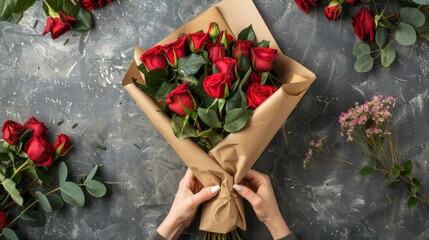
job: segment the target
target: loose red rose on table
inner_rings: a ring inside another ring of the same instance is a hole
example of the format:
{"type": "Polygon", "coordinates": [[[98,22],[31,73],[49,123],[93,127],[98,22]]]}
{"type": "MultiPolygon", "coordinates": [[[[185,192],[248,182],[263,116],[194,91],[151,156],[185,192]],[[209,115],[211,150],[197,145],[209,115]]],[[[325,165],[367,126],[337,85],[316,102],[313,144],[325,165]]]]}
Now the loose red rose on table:
{"type": "Polygon", "coordinates": [[[98,6],[101,8],[114,1],[112,0],[98,0],[97,3],[98,1],[98,6]]]}
{"type": "Polygon", "coordinates": [[[144,63],[148,71],[159,68],[163,69],[167,69],[168,65],[166,57],[162,54],[163,50],[161,46],[160,45],[156,45],[142,54],[140,57],[140,61],[144,63]]]}
{"type": "Polygon", "coordinates": [[[360,2],[360,0],[345,0],[346,2],[351,4],[353,6],[360,2]]]}
{"type": "Polygon", "coordinates": [[[184,108],[187,108],[191,110],[194,110],[195,106],[194,101],[188,89],[187,90],[187,85],[188,84],[184,83],[179,86],[166,95],[166,103],[169,109],[181,116],[186,116],[187,114],[184,108]]]}
{"type": "Polygon", "coordinates": [[[341,15],[342,11],[342,6],[337,0],[334,0],[330,1],[327,7],[325,7],[324,11],[325,15],[328,20],[334,20],[334,21],[339,19],[341,15]]]}
{"type": "Polygon", "coordinates": [[[54,148],[56,155],[60,156],[64,156],[71,147],[70,137],[69,136],[64,134],[60,134],[56,140],[53,147],[55,147],[54,148]]]}
{"type": "Polygon", "coordinates": [[[221,58],[217,58],[214,63],[220,73],[221,72],[226,73],[230,75],[232,79],[231,80],[232,82],[235,78],[235,68],[237,64],[237,60],[227,57],[223,57],[221,58]]]}
{"type": "Polygon", "coordinates": [[[46,127],[43,123],[43,122],[38,121],[36,118],[32,117],[24,124],[24,127],[27,129],[32,129],[33,131],[32,135],[33,137],[38,136],[45,135],[48,129],[46,127]]]}
{"type": "Polygon", "coordinates": [[[197,32],[195,33],[189,34],[190,44],[190,50],[193,52],[195,52],[199,50],[205,50],[210,42],[210,37],[208,33],[201,32],[197,32]]]}
{"type": "Polygon", "coordinates": [[[318,6],[317,0],[295,0],[296,3],[299,8],[303,10],[306,14],[308,14],[311,7],[315,7],[318,6]]]}
{"type": "Polygon", "coordinates": [[[64,13],[60,11],[58,16],[52,16],[47,19],[46,25],[42,35],[44,35],[49,32],[51,32],[51,35],[52,39],[56,39],[62,35],[69,30],[73,24],[77,22],[77,19],[73,17],[69,16],[64,13]]]}
{"type": "Polygon", "coordinates": [[[254,84],[250,85],[246,93],[247,98],[249,106],[249,108],[254,109],[255,109],[259,106],[271,96],[277,89],[276,87],[269,85],[261,85],[256,83],[252,83],[254,84]]]}
{"type": "Polygon", "coordinates": [[[222,99],[228,96],[225,96],[225,91],[226,87],[230,91],[232,87],[231,84],[232,80],[230,79],[232,78],[229,74],[224,72],[219,73],[207,76],[204,80],[203,85],[205,92],[210,96],[214,98],[218,98],[222,99]]]}
{"type": "Polygon", "coordinates": [[[19,139],[20,135],[25,131],[25,127],[18,123],[10,120],[9,120],[5,122],[2,127],[2,137],[8,144],[15,145],[19,145],[20,140],[19,139]]]}
{"type": "Polygon", "coordinates": [[[177,65],[177,60],[185,56],[186,55],[186,51],[187,41],[186,35],[184,35],[180,37],[175,41],[169,44],[162,46],[162,49],[165,54],[170,65],[175,66],[177,65]]]}
{"type": "Polygon", "coordinates": [[[273,64],[274,60],[278,55],[279,54],[277,49],[258,47],[254,47],[256,48],[251,49],[251,58],[254,69],[257,72],[268,72],[273,68],[273,64]]]}
{"type": "Polygon", "coordinates": [[[244,40],[237,40],[232,44],[234,44],[234,48],[233,55],[234,58],[238,59],[241,54],[242,54],[250,58],[250,50],[252,46],[253,42],[254,41],[244,40]]]}
{"type": "Polygon", "coordinates": [[[6,213],[2,211],[0,211],[0,229],[2,229],[8,226],[9,224],[9,222],[8,217],[6,213]]]}
{"type": "Polygon", "coordinates": [[[364,7],[362,7],[357,13],[356,15],[352,16],[352,22],[354,30],[356,34],[359,38],[360,40],[364,40],[367,36],[369,38],[371,42],[374,42],[375,34],[375,23],[374,18],[371,12],[368,8],[364,7]]]}
{"type": "Polygon", "coordinates": [[[96,1],[97,0],[81,0],[80,2],[80,6],[89,11],[94,10],[98,7],[98,5],[96,1]]]}
{"type": "Polygon", "coordinates": [[[216,59],[227,56],[226,55],[226,50],[224,44],[220,43],[216,43],[208,45],[208,49],[211,62],[214,63],[216,59]]]}
{"type": "Polygon", "coordinates": [[[260,85],[262,81],[262,80],[261,76],[257,73],[256,72],[252,72],[250,75],[249,80],[249,86],[253,84],[254,83],[258,84],[260,85]]]}
{"type": "Polygon", "coordinates": [[[54,152],[54,148],[50,145],[45,136],[34,136],[25,144],[24,149],[27,154],[28,158],[40,166],[50,167],[53,163],[54,152]]]}

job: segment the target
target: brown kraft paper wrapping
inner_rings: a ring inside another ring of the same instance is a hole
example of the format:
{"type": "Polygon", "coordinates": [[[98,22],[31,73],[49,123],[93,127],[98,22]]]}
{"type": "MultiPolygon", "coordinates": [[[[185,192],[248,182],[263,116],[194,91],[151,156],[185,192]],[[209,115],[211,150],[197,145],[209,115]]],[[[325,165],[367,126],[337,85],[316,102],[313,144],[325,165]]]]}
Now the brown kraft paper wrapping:
{"type": "MultiPolygon", "coordinates": [[[[189,139],[181,141],[175,137],[171,127],[171,120],[165,113],[161,112],[157,102],[140,90],[131,82],[131,78],[136,78],[139,82],[144,83],[144,75],[139,72],[137,67],[140,63],[139,57],[144,51],[136,46],[133,62],[123,80],[123,85],[152,123],[160,132],[184,162],[193,172],[204,186],[221,185],[221,190],[217,197],[203,205],[200,227],[203,231],[222,233],[227,233],[238,227],[245,230],[246,226],[243,203],[241,198],[234,191],[232,186],[241,181],[247,172],[254,164],[274,136],[301,99],[316,77],[312,72],[288,57],[282,54],[275,59],[274,68],[279,77],[285,84],[265,102],[255,110],[247,126],[239,132],[230,134],[207,154],[199,146],[189,139]]],[[[227,31],[236,36],[244,28],[252,24],[259,41],[265,39],[270,41],[270,47],[279,48],[262,19],[259,13],[251,0],[236,1],[232,0],[224,0],[195,18],[164,39],[159,44],[165,44],[175,40],[179,32],[190,33],[202,30],[206,30],[210,22],[214,21],[218,23],[221,30],[228,29],[227,31]],[[244,14],[237,13],[236,9],[241,9],[244,14]]]]}

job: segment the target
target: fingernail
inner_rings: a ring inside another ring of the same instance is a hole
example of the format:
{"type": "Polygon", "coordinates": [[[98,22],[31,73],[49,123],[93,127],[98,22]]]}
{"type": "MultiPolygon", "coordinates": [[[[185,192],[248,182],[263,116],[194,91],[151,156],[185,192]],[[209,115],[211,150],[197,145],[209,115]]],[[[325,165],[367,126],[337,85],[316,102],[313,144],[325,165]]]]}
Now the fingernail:
{"type": "Polygon", "coordinates": [[[233,187],[236,191],[240,192],[242,189],[242,187],[240,185],[234,184],[233,187]]]}
{"type": "Polygon", "coordinates": [[[215,193],[219,191],[220,190],[220,186],[216,185],[214,186],[210,189],[211,193],[215,193]]]}

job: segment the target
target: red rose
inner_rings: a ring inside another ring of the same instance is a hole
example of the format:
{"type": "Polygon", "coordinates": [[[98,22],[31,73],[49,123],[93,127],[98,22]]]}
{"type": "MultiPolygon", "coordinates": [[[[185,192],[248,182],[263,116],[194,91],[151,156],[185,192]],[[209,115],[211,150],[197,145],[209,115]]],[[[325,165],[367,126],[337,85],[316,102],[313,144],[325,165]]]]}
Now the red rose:
{"type": "Polygon", "coordinates": [[[156,45],[142,54],[140,57],[140,61],[144,63],[148,71],[159,68],[164,69],[168,67],[167,59],[165,57],[162,53],[162,48],[160,45],[156,45]]]}
{"type": "Polygon", "coordinates": [[[70,137],[64,134],[60,134],[56,140],[53,147],[55,151],[56,155],[60,156],[64,156],[71,147],[70,138],[70,137]]]}
{"type": "Polygon", "coordinates": [[[334,21],[339,19],[341,15],[342,11],[342,7],[340,3],[336,0],[331,0],[333,1],[330,1],[327,7],[325,7],[324,11],[325,15],[328,20],[334,20],[334,21]]]}
{"type": "Polygon", "coordinates": [[[27,154],[28,158],[34,162],[38,165],[42,166],[49,167],[53,164],[54,149],[47,141],[45,136],[37,136],[33,137],[25,144],[24,149],[27,154]]]}
{"type": "Polygon", "coordinates": [[[52,16],[47,19],[46,25],[44,30],[42,34],[44,35],[49,32],[51,32],[51,35],[52,39],[56,39],[63,34],[69,30],[70,30],[71,25],[77,22],[77,19],[73,17],[67,15],[62,12],[58,12],[59,16],[52,17],[52,16]]]}
{"type": "Polygon", "coordinates": [[[362,7],[357,13],[355,16],[352,16],[352,22],[354,30],[356,34],[362,42],[366,37],[369,37],[370,41],[374,43],[375,31],[375,23],[374,18],[371,12],[368,8],[364,7],[362,7]]]}
{"type": "Polygon", "coordinates": [[[311,7],[315,7],[319,4],[317,4],[317,0],[295,0],[295,1],[299,8],[303,10],[307,14],[308,14],[311,7]]]}
{"type": "Polygon", "coordinates": [[[170,65],[175,66],[177,65],[177,60],[185,56],[186,54],[186,49],[185,49],[187,41],[186,35],[184,35],[180,37],[175,41],[169,44],[163,46],[162,49],[165,54],[166,55],[170,65]]]}
{"type": "Polygon", "coordinates": [[[219,73],[207,76],[204,80],[203,85],[204,88],[206,93],[210,96],[214,98],[226,98],[225,90],[227,87],[230,92],[232,87],[231,84],[231,79],[230,81],[231,76],[229,74],[222,72],[219,73]]]}
{"type": "Polygon", "coordinates": [[[353,6],[361,1],[359,0],[344,0],[349,3],[353,6]]]}
{"type": "Polygon", "coordinates": [[[19,139],[20,136],[25,130],[24,126],[16,122],[9,120],[5,122],[2,127],[2,138],[8,143],[12,145],[19,145],[20,140],[19,139]]]}
{"type": "Polygon", "coordinates": [[[226,52],[224,44],[220,43],[213,43],[215,44],[211,44],[208,46],[208,50],[210,55],[210,59],[212,63],[214,63],[216,59],[227,56],[226,55],[226,52]]]}
{"type": "Polygon", "coordinates": [[[250,50],[252,46],[253,42],[254,41],[244,40],[238,40],[234,41],[234,46],[233,57],[237,59],[242,55],[240,54],[242,54],[250,58],[250,50]]]}
{"type": "Polygon", "coordinates": [[[2,211],[0,211],[0,229],[6,228],[9,224],[8,216],[2,211]]]}
{"type": "Polygon", "coordinates": [[[216,59],[214,63],[220,73],[221,72],[226,73],[230,75],[231,79],[231,84],[234,79],[235,79],[235,68],[237,64],[237,60],[227,57],[224,57],[216,59]]]}
{"type": "Polygon", "coordinates": [[[97,2],[94,0],[81,0],[80,2],[80,6],[85,9],[89,11],[94,10],[98,7],[97,2]]]}
{"type": "Polygon", "coordinates": [[[36,118],[32,117],[24,124],[24,127],[27,129],[32,129],[33,131],[32,137],[44,135],[47,131],[48,130],[43,123],[38,121],[36,118]]]}
{"type": "Polygon", "coordinates": [[[249,106],[250,107],[248,108],[255,109],[259,106],[271,96],[277,89],[276,87],[269,85],[262,85],[255,83],[253,83],[248,89],[246,93],[249,106]]]}
{"type": "Polygon", "coordinates": [[[98,6],[101,8],[108,4],[112,2],[114,0],[98,0],[98,6]]]}
{"type": "Polygon", "coordinates": [[[278,55],[278,51],[277,49],[258,47],[254,47],[256,48],[251,49],[251,58],[254,70],[257,72],[269,72],[273,67],[273,62],[277,55],[278,55]]]}
{"type": "Polygon", "coordinates": [[[208,33],[201,32],[197,32],[195,33],[189,34],[190,42],[190,50],[193,52],[195,52],[199,50],[205,50],[210,42],[210,37],[208,33]]]}
{"type": "Polygon", "coordinates": [[[249,80],[249,85],[253,85],[251,84],[255,83],[260,85],[262,81],[262,80],[261,76],[257,73],[256,72],[252,72],[250,75],[249,80]]]}
{"type": "Polygon", "coordinates": [[[187,87],[186,83],[184,83],[179,86],[166,95],[166,103],[170,110],[171,110],[181,116],[185,116],[187,115],[185,110],[184,109],[185,107],[191,110],[194,110],[195,106],[194,101],[187,87]]]}

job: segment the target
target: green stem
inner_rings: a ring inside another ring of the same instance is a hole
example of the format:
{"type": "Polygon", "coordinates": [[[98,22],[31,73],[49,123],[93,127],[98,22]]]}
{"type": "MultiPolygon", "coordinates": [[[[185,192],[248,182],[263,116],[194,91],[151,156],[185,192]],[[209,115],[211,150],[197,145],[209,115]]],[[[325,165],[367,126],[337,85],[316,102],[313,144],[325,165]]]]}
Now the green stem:
{"type": "Polygon", "coordinates": [[[16,169],[10,178],[11,179],[12,179],[20,172],[31,163],[31,160],[29,159],[21,165],[18,169],[16,169]]]}

